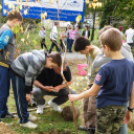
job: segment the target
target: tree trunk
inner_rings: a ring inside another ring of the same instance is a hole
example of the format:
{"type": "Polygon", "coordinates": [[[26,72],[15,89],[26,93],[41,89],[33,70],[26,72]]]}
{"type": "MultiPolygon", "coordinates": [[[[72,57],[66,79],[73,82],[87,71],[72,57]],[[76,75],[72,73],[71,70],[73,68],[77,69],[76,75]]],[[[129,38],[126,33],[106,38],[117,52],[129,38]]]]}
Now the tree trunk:
{"type": "Polygon", "coordinates": [[[95,22],[96,12],[96,8],[94,9],[93,18],[93,25],[92,30],[91,41],[94,39],[94,30],[95,22]]]}

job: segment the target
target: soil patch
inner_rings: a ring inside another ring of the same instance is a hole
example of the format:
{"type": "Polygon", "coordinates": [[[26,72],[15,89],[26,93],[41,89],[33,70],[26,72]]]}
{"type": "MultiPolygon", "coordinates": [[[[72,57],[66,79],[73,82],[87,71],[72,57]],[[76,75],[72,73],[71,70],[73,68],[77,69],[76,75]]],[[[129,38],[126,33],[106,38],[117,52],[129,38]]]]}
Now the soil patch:
{"type": "Polygon", "coordinates": [[[17,134],[17,133],[11,130],[5,123],[1,122],[0,123],[0,134],[17,134]]]}

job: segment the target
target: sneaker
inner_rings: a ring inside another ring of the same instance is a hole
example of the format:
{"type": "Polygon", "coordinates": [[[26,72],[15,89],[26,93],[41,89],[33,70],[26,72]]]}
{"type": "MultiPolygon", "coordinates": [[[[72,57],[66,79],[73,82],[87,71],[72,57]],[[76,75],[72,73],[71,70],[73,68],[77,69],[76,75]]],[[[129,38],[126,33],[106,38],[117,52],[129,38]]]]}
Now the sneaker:
{"type": "Polygon", "coordinates": [[[36,129],[37,127],[37,125],[29,121],[29,122],[22,124],[20,124],[21,127],[25,127],[31,129],[36,129]]]}
{"type": "Polygon", "coordinates": [[[10,113],[5,114],[7,115],[1,115],[1,118],[16,118],[16,116],[10,113]]]}
{"type": "Polygon", "coordinates": [[[35,116],[29,115],[29,120],[33,122],[37,120],[37,117],[35,116]]]}
{"type": "Polygon", "coordinates": [[[95,134],[95,128],[90,128],[87,130],[87,134],[95,134]]]}
{"type": "Polygon", "coordinates": [[[79,126],[78,129],[82,131],[87,131],[87,128],[84,126],[79,126]]]}
{"type": "Polygon", "coordinates": [[[48,104],[51,108],[52,106],[54,110],[58,112],[62,112],[62,110],[59,105],[58,105],[51,100],[48,102],[48,104]]]}
{"type": "Polygon", "coordinates": [[[45,107],[45,105],[38,105],[36,113],[39,114],[43,114],[43,110],[45,107]]]}

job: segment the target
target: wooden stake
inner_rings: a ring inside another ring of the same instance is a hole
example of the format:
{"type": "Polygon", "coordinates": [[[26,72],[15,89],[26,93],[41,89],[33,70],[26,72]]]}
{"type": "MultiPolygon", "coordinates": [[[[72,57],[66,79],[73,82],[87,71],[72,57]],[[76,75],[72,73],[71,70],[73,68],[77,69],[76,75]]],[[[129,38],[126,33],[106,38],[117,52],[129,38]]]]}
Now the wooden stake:
{"type": "MultiPolygon", "coordinates": [[[[66,80],[63,73],[63,67],[66,55],[67,49],[65,43],[63,41],[64,48],[65,46],[65,51],[62,62],[61,71],[61,75],[66,84],[67,89],[68,87],[69,94],[71,94],[71,92],[66,80]]],[[[76,121],[76,115],[74,106],[73,102],[71,102],[73,111],[73,117],[74,123],[76,134],[78,134],[78,131],[76,121]]]]}

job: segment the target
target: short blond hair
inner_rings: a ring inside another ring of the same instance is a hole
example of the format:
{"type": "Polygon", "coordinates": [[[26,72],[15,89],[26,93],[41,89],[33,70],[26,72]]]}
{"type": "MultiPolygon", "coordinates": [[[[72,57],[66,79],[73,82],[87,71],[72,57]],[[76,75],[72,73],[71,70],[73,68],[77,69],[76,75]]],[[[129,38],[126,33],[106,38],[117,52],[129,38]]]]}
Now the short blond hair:
{"type": "Polygon", "coordinates": [[[102,33],[99,39],[102,45],[106,45],[107,46],[113,51],[119,51],[121,49],[122,43],[122,37],[120,31],[116,28],[111,28],[102,33]]]}

